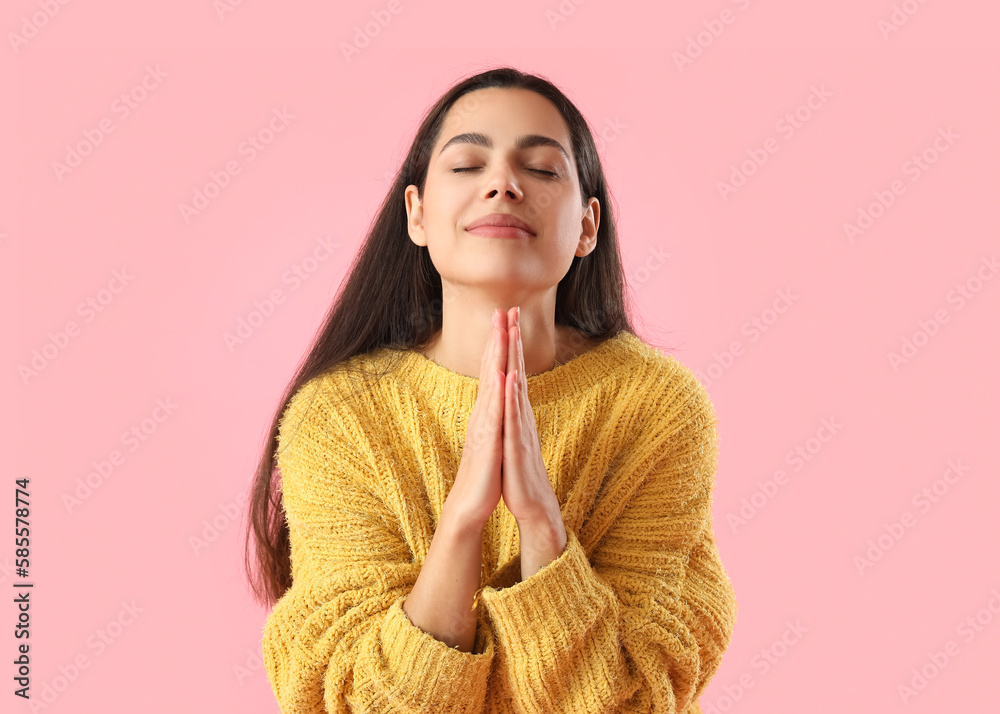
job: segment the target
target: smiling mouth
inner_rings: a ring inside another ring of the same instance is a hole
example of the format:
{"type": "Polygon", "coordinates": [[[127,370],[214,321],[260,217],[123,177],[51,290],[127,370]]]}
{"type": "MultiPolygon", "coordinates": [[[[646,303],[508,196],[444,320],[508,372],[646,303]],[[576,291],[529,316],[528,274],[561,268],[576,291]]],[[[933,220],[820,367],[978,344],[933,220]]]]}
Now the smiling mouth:
{"type": "Polygon", "coordinates": [[[528,239],[532,237],[532,234],[522,229],[511,226],[481,225],[467,230],[467,232],[487,237],[514,239],[528,239]]]}

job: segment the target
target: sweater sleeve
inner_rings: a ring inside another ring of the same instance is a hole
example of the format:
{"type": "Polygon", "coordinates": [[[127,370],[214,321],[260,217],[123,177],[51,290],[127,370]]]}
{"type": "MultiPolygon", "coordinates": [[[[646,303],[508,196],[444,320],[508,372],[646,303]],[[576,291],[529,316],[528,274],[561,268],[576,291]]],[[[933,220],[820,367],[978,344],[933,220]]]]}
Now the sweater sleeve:
{"type": "Polygon", "coordinates": [[[704,388],[698,383],[679,407],[674,407],[635,443],[637,449],[653,448],[655,454],[642,482],[588,557],[577,533],[567,527],[567,546],[557,558],[528,579],[504,589],[486,588],[481,595],[496,638],[499,675],[515,702],[514,710],[527,713],[623,714],[628,713],[680,714],[699,711],[697,699],[720,664],[735,624],[736,604],[732,586],[720,560],[712,530],[711,509],[718,440],[715,415],[704,388]]]}
{"type": "Polygon", "coordinates": [[[403,539],[398,522],[379,498],[361,436],[320,395],[306,396],[305,387],[291,400],[280,425],[278,465],[290,540],[293,581],[265,621],[262,644],[264,664],[282,714],[405,712],[447,711],[474,714],[482,711],[494,648],[492,634],[480,623],[473,652],[467,653],[451,647],[415,626],[401,608],[420,571],[403,539]]]}

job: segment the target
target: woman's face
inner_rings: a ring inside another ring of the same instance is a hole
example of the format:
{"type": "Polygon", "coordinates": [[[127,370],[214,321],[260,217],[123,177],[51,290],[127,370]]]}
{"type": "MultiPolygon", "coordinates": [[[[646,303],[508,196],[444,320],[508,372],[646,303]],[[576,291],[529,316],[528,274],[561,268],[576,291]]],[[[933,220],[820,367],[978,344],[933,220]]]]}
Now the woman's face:
{"type": "Polygon", "coordinates": [[[584,256],[594,250],[600,209],[599,201],[592,197],[584,205],[567,127],[555,105],[533,91],[490,88],[465,94],[450,108],[432,152],[422,200],[417,195],[416,185],[406,188],[409,236],[417,245],[427,246],[432,261],[445,282],[488,289],[498,297],[522,301],[529,293],[554,288],[567,272],[574,256],[584,256]],[[520,238],[501,238],[467,231],[469,224],[492,213],[512,214],[530,225],[532,235],[520,238]],[[524,146],[517,144],[529,137],[524,146]]]}

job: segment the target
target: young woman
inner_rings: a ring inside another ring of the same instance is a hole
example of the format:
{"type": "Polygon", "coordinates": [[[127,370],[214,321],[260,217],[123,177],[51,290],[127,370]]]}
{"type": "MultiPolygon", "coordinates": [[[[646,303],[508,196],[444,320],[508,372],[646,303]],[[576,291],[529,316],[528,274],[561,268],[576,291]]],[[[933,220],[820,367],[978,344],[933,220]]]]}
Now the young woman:
{"type": "Polygon", "coordinates": [[[718,555],[710,513],[719,446],[715,414],[706,391],[690,369],[637,338],[624,310],[624,279],[606,182],[591,133],[579,110],[548,80],[501,67],[472,77],[450,89],[428,113],[308,357],[283,396],[254,482],[246,560],[255,598],[272,609],[263,628],[265,669],[282,713],[365,712],[699,713],[697,701],[729,645],[737,611],[733,588],[718,555]]]}

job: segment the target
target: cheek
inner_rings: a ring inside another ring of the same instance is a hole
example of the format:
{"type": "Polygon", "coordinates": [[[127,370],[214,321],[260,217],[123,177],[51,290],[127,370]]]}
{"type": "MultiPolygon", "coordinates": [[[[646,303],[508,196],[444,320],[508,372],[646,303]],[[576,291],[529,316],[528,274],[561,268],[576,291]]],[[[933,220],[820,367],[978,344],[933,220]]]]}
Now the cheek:
{"type": "Polygon", "coordinates": [[[543,212],[549,216],[546,220],[552,230],[564,235],[568,233],[579,232],[582,222],[583,209],[574,201],[560,199],[543,212]]]}
{"type": "Polygon", "coordinates": [[[462,207],[464,203],[461,197],[457,196],[452,192],[439,191],[434,194],[428,191],[425,195],[424,208],[424,225],[439,231],[447,231],[450,235],[454,235],[460,222],[467,213],[462,207]]]}
{"type": "Polygon", "coordinates": [[[573,254],[577,247],[582,229],[582,222],[577,214],[567,211],[560,215],[553,227],[550,244],[551,251],[558,254],[573,254]]]}
{"type": "Polygon", "coordinates": [[[551,234],[542,240],[535,243],[523,264],[524,269],[539,278],[543,276],[546,283],[554,283],[563,277],[571,265],[576,248],[576,240],[563,229],[556,235],[551,234]]]}

